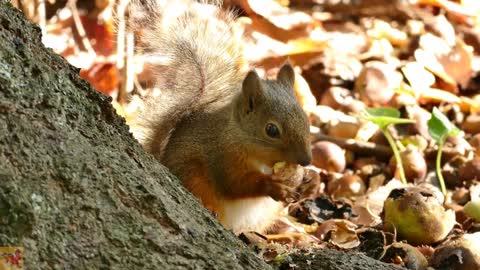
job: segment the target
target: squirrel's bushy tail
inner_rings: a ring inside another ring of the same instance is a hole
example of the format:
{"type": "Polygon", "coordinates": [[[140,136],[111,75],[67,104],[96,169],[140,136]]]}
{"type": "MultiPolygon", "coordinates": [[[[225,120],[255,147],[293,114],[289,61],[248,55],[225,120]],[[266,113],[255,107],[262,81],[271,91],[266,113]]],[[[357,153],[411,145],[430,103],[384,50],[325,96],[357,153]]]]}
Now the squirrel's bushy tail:
{"type": "Polygon", "coordinates": [[[156,87],[161,91],[158,96],[149,98],[145,104],[145,108],[134,123],[136,132],[134,134],[148,151],[160,158],[171,133],[177,124],[194,111],[202,110],[207,105],[224,100],[229,97],[242,80],[240,49],[238,39],[233,28],[233,14],[220,10],[218,0],[213,5],[192,1],[133,0],[130,7],[130,24],[133,29],[139,32],[141,36],[140,45],[145,54],[145,58],[154,71],[156,79],[156,87]]]}

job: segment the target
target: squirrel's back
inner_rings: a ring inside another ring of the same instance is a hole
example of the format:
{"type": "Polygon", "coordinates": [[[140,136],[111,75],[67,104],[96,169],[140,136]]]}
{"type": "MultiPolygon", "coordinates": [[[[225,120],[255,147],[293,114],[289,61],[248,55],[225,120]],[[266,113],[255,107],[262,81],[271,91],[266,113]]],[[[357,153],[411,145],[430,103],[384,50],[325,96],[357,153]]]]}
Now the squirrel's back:
{"type": "Polygon", "coordinates": [[[244,70],[239,45],[231,13],[222,11],[217,6],[194,2],[185,2],[168,1],[165,5],[158,0],[148,0],[141,4],[138,0],[133,3],[133,23],[142,33],[143,47],[154,70],[158,71],[155,77],[160,96],[149,97],[144,110],[134,125],[142,131],[135,134],[145,148],[171,170],[194,195],[202,201],[203,205],[217,215],[221,223],[237,232],[255,230],[262,231],[269,227],[282,206],[282,202],[295,195],[298,181],[280,181],[272,176],[274,164],[280,161],[306,166],[311,160],[308,118],[295,97],[293,89],[295,74],[293,67],[287,62],[281,67],[275,79],[262,79],[254,69],[248,71],[244,70]]]}
{"type": "Polygon", "coordinates": [[[160,158],[171,134],[180,121],[195,111],[214,108],[216,103],[220,105],[229,100],[238,90],[244,76],[238,39],[233,28],[233,13],[220,10],[218,3],[210,4],[187,1],[134,0],[131,4],[131,28],[141,33],[141,47],[146,55],[148,66],[152,69],[156,79],[155,83],[160,92],[158,96],[149,98],[145,103],[146,107],[133,124],[136,136],[140,141],[146,150],[160,158]]]}

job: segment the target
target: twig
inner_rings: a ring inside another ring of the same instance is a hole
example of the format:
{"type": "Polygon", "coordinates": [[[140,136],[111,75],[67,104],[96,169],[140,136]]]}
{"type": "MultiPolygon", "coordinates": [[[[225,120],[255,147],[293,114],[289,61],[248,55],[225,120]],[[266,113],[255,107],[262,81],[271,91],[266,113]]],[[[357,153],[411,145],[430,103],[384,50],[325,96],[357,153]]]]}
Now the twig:
{"type": "Polygon", "coordinates": [[[131,92],[134,88],[134,79],[135,75],[133,71],[134,42],[134,37],[133,32],[127,31],[125,36],[126,40],[125,42],[126,44],[125,50],[126,52],[124,56],[124,61],[125,65],[121,71],[122,77],[122,83],[121,92],[119,92],[117,101],[121,102],[126,100],[127,93],[131,92]]]}
{"type": "Polygon", "coordinates": [[[28,18],[33,21],[35,21],[35,0],[21,0],[18,2],[21,9],[26,16],[28,18]]]}
{"type": "Polygon", "coordinates": [[[11,0],[11,4],[18,9],[22,9],[21,8],[19,1],[20,0],[11,0]]]}
{"type": "Polygon", "coordinates": [[[330,12],[337,15],[341,14],[349,16],[378,17],[383,17],[387,16],[394,19],[403,20],[407,20],[415,17],[415,14],[412,10],[413,6],[409,4],[409,2],[405,0],[375,0],[371,1],[359,0],[345,0],[343,1],[327,0],[322,4],[323,11],[330,12]]]}
{"type": "Polygon", "coordinates": [[[81,21],[76,4],[76,0],[68,0],[67,7],[71,10],[72,14],[72,17],[74,21],[75,26],[82,41],[82,43],[87,52],[92,55],[96,55],[96,54],[91,44],[86,35],[86,32],[81,21]]]}
{"type": "Polygon", "coordinates": [[[357,141],[353,139],[348,139],[336,138],[323,134],[319,132],[312,132],[311,134],[315,141],[328,141],[334,143],[343,148],[349,150],[353,152],[361,155],[365,155],[376,156],[382,158],[390,158],[393,153],[390,147],[384,146],[369,142],[365,142],[357,141]]]}
{"type": "Polygon", "coordinates": [[[38,2],[37,9],[38,19],[38,23],[41,29],[42,37],[42,43],[45,39],[47,34],[46,17],[46,9],[45,0],[37,0],[38,2]]]}
{"type": "Polygon", "coordinates": [[[139,93],[142,97],[145,93],[145,90],[142,86],[137,76],[134,76],[134,85],[137,93],[139,93]]]}
{"type": "Polygon", "coordinates": [[[128,56],[130,52],[129,47],[133,48],[133,34],[130,36],[126,29],[126,10],[128,2],[127,0],[117,0],[116,6],[117,22],[117,68],[121,74],[119,82],[119,89],[117,98],[117,102],[122,103],[125,99],[130,86],[131,86],[133,90],[133,81],[129,75],[128,69],[129,70],[128,66],[131,65],[130,62],[131,57],[128,56]],[[132,45],[128,46],[130,42],[132,45]]]}

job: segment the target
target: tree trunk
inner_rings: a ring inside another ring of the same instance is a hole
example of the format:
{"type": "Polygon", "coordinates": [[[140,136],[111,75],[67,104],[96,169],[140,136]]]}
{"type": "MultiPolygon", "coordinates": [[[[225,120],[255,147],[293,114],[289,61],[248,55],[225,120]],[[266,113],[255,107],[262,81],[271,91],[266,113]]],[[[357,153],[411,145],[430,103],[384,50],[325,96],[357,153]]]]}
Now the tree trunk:
{"type": "MultiPolygon", "coordinates": [[[[25,269],[271,269],[232,234],[226,231],[164,167],[144,152],[129,132],[124,120],[115,113],[108,98],[98,93],[78,76],[78,70],[50,50],[44,48],[40,40],[40,29],[29,22],[5,0],[0,0],[0,246],[24,246],[25,269]]],[[[365,257],[368,264],[354,262],[355,269],[387,269],[383,263],[365,257]]],[[[344,261],[344,255],[333,256],[317,256],[338,266],[337,260],[344,261]]],[[[300,262],[315,261],[312,257],[300,258],[300,262]]]]}
{"type": "Polygon", "coordinates": [[[1,0],[0,8],[0,246],[23,246],[25,250],[25,263],[28,269],[210,269],[267,269],[271,268],[245,247],[233,234],[223,229],[209,213],[151,156],[146,155],[130,134],[124,120],[115,114],[107,97],[101,95],[78,76],[78,70],[67,64],[66,61],[41,45],[39,28],[26,21],[23,15],[7,2],[1,0]]]}

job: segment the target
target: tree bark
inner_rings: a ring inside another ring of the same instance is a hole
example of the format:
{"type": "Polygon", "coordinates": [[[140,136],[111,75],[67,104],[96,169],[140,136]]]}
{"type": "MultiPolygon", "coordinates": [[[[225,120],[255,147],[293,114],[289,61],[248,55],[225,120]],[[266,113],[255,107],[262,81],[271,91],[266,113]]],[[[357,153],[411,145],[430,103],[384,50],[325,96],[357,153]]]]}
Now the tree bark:
{"type": "MultiPolygon", "coordinates": [[[[124,120],[114,112],[109,99],[96,91],[78,76],[78,70],[40,43],[40,29],[28,21],[5,0],[0,0],[0,246],[24,246],[25,269],[271,269],[230,232],[225,230],[216,220],[158,161],[144,152],[129,132],[124,120]]],[[[355,269],[380,269],[386,265],[365,256],[368,263],[355,264],[355,269]]],[[[316,256],[335,265],[342,257],[327,252],[325,256],[316,256]]],[[[309,269],[307,262],[313,258],[297,256],[298,263],[309,269]]]]}
{"type": "Polygon", "coordinates": [[[277,265],[275,265],[278,270],[300,270],[307,269],[316,270],[320,269],[327,270],[370,270],[374,269],[391,270],[399,270],[406,269],[392,264],[388,264],[371,258],[361,253],[350,251],[346,252],[333,249],[322,249],[312,250],[308,252],[297,252],[289,256],[289,259],[282,262],[277,265]]]}
{"type": "Polygon", "coordinates": [[[0,246],[23,246],[25,250],[25,264],[28,269],[267,269],[271,268],[252,253],[231,233],[223,229],[209,213],[180,184],[166,169],[150,156],[146,155],[130,134],[123,118],[116,115],[107,97],[100,94],[79,77],[77,69],[67,64],[64,59],[42,46],[40,39],[40,29],[29,22],[5,0],[0,0],[0,246]]]}

